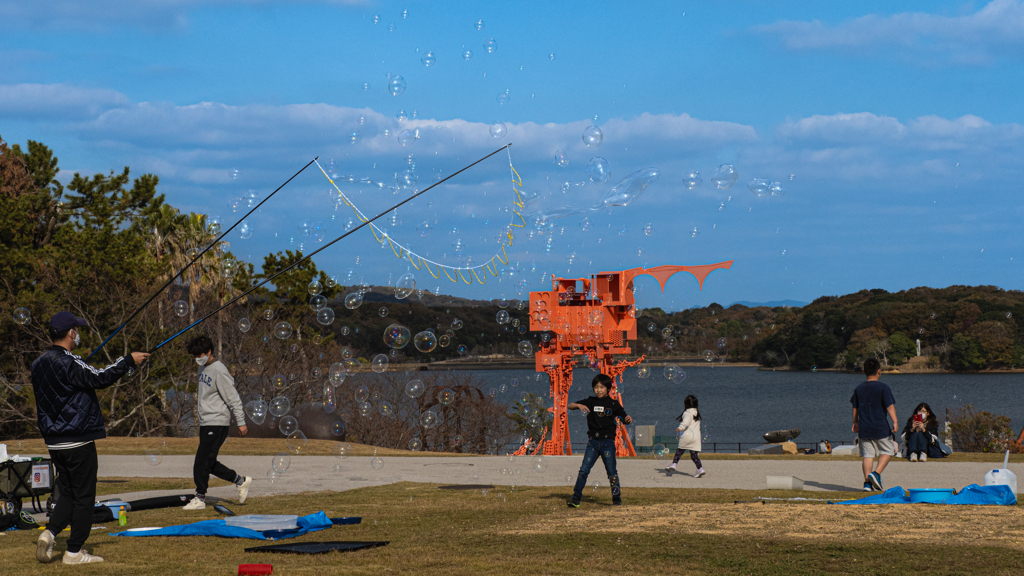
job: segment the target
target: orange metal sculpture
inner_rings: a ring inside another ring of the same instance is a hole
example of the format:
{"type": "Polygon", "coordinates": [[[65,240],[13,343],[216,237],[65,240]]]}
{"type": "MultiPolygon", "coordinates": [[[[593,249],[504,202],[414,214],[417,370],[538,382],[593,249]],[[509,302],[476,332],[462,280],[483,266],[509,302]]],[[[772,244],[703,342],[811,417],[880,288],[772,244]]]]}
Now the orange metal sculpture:
{"type": "MultiPolygon", "coordinates": [[[[645,357],[615,362],[612,356],[632,354],[629,342],[637,338],[633,281],[639,275],[650,275],[657,279],[663,292],[667,280],[677,272],[689,272],[695,276],[701,289],[706,278],[714,269],[730,269],[732,260],[715,264],[696,266],[660,266],[648,269],[638,268],[616,272],[602,272],[587,278],[572,279],[554,278],[551,291],[530,292],[530,331],[543,331],[548,339],[540,344],[536,356],[536,371],[548,373],[551,383],[552,407],[548,409],[554,417],[549,440],[547,428],[532,452],[553,455],[572,455],[567,416],[568,395],[573,382],[573,370],[578,357],[585,357],[592,368],[611,377],[614,382],[610,397],[623,401],[616,382],[621,383],[625,369],[639,364],[645,357]]],[[[616,442],[617,456],[636,456],[635,451],[623,423],[619,422],[616,442]]],[[[531,445],[528,440],[515,454],[526,454],[531,445]]]]}

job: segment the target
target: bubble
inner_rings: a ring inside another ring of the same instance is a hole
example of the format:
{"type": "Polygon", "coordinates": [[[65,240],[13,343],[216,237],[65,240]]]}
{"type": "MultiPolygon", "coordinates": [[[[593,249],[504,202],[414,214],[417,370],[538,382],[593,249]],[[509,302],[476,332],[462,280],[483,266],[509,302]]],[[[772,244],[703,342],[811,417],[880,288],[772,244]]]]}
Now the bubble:
{"type": "Polygon", "coordinates": [[[331,433],[335,436],[342,436],[345,432],[345,428],[344,424],[340,421],[335,421],[331,426],[331,433]]]}
{"type": "Polygon", "coordinates": [[[427,331],[423,331],[416,334],[414,338],[414,345],[417,350],[422,353],[428,353],[433,351],[437,345],[437,339],[433,332],[427,331]]]}
{"type": "Polygon", "coordinates": [[[292,335],[293,331],[292,326],[287,322],[282,321],[277,323],[274,330],[274,336],[279,339],[283,340],[288,338],[292,335]]]}
{"type": "Polygon", "coordinates": [[[270,484],[274,484],[277,482],[278,478],[278,474],[272,469],[267,472],[268,483],[269,482],[270,484]]]}
{"type": "Polygon", "coordinates": [[[509,91],[507,90],[499,93],[495,98],[499,105],[507,104],[510,98],[509,91]]]}
{"type": "Polygon", "coordinates": [[[519,383],[519,381],[517,378],[513,378],[510,383],[512,387],[517,387],[519,383]]]}
{"type": "Polygon", "coordinates": [[[388,84],[388,89],[390,93],[394,96],[398,96],[402,94],[406,89],[406,82],[403,77],[398,75],[393,75],[388,84]]]}
{"type": "MultiPolygon", "coordinates": [[[[415,141],[415,136],[412,130],[405,129],[401,131],[398,135],[398,142],[403,146],[407,146],[415,141]]],[[[412,184],[415,185],[415,179],[412,184]]]]}
{"type": "Polygon", "coordinates": [[[665,342],[666,346],[671,349],[672,347],[673,349],[677,342],[677,339],[674,337],[670,337],[665,340],[665,342]]]}
{"type": "Polygon", "coordinates": [[[603,133],[598,127],[591,125],[584,129],[582,136],[584,144],[589,148],[595,148],[599,147],[603,140],[603,133]]]}
{"type": "Polygon", "coordinates": [[[677,383],[685,380],[686,374],[678,365],[673,364],[671,365],[666,365],[663,369],[663,376],[667,379],[677,383]]]}
{"type": "Polygon", "coordinates": [[[933,311],[930,315],[930,319],[934,320],[937,318],[937,314],[934,312],[933,311]]]}
{"type": "Polygon", "coordinates": [[[1005,316],[1007,319],[1011,319],[1012,317],[1012,312],[1006,312],[1005,316]]]}
{"type": "Polygon", "coordinates": [[[398,324],[390,324],[385,330],[383,336],[384,342],[391,348],[401,349],[405,347],[409,342],[411,338],[411,333],[409,329],[398,324]]]}
{"type": "Polygon", "coordinates": [[[919,327],[918,329],[918,333],[919,335],[923,335],[925,331],[926,330],[922,327],[919,327]]]}
{"type": "Polygon", "coordinates": [[[292,416],[284,416],[280,421],[278,426],[280,431],[283,435],[288,436],[295,432],[298,428],[298,424],[296,419],[292,416]]]}
{"type": "Polygon", "coordinates": [[[426,428],[430,428],[436,423],[437,419],[437,415],[432,411],[428,410],[429,411],[422,412],[419,419],[422,426],[426,428]]]}
{"type": "Polygon", "coordinates": [[[785,188],[781,182],[771,182],[769,189],[770,194],[777,197],[785,195],[785,188]]]}
{"type": "Polygon", "coordinates": [[[506,310],[499,310],[496,316],[497,324],[507,324],[510,320],[510,316],[506,310]]]}
{"type": "Polygon", "coordinates": [[[729,189],[734,185],[738,178],[738,173],[732,165],[728,164],[721,164],[718,168],[712,178],[712,184],[717,188],[723,190],[729,189]]]}
{"type": "Polygon", "coordinates": [[[359,402],[364,402],[368,399],[370,395],[369,390],[365,385],[360,385],[356,390],[354,394],[354,398],[359,402]]]}
{"type": "Polygon", "coordinates": [[[273,310],[268,308],[262,313],[262,316],[265,321],[271,321],[274,317],[275,314],[273,310]]]}
{"type": "Polygon", "coordinates": [[[725,347],[727,343],[727,339],[723,337],[719,337],[717,341],[717,347],[719,348],[723,348],[725,347]]]}
{"type": "Polygon", "coordinates": [[[556,58],[555,52],[554,54],[553,52],[549,54],[549,59],[550,61],[554,61],[556,58]]]}
{"type": "Polygon", "coordinates": [[[335,314],[332,308],[325,307],[317,311],[317,322],[325,326],[329,325],[333,322],[335,318],[335,314]]]}
{"type": "Polygon", "coordinates": [[[771,184],[769,180],[764,178],[752,178],[747,185],[748,189],[757,197],[763,197],[770,194],[770,186],[771,184]]]}
{"type": "Polygon", "coordinates": [[[375,470],[381,470],[384,466],[384,462],[382,458],[378,456],[374,456],[370,462],[371,467],[375,470]]]}
{"type": "Polygon", "coordinates": [[[145,462],[151,466],[157,466],[161,464],[163,459],[162,453],[158,450],[145,450],[145,462]]]}
{"type": "Polygon", "coordinates": [[[437,398],[440,403],[446,406],[450,405],[454,402],[456,398],[456,394],[451,388],[446,388],[441,390],[437,398]]]}
{"type": "Polygon", "coordinates": [[[174,305],[174,310],[176,315],[180,317],[187,315],[189,311],[189,307],[187,303],[182,300],[178,300],[174,305]]]}
{"type": "Polygon", "coordinates": [[[248,239],[252,237],[253,231],[253,226],[247,221],[244,220],[238,224],[238,234],[241,239],[248,239]]]}
{"type": "Polygon", "coordinates": [[[531,462],[531,466],[535,472],[540,473],[544,473],[548,468],[548,463],[544,456],[539,455],[534,457],[531,462]]]}
{"type": "Polygon", "coordinates": [[[298,455],[305,451],[308,447],[308,440],[304,433],[300,430],[297,430],[291,434],[287,435],[286,444],[288,451],[292,454],[298,455]]]}
{"type": "Polygon", "coordinates": [[[319,294],[310,297],[309,306],[311,310],[315,312],[320,310],[325,307],[327,302],[325,297],[319,294]]]}
{"type": "Polygon", "coordinates": [[[503,138],[507,133],[507,128],[504,123],[496,121],[490,125],[489,130],[490,134],[495,138],[503,138]]]}
{"type": "Polygon", "coordinates": [[[341,335],[345,336],[349,335],[351,329],[347,326],[343,326],[341,330],[341,335]]]}
{"type": "Polygon", "coordinates": [[[315,296],[322,294],[323,287],[317,279],[313,279],[307,286],[307,290],[310,295],[315,296]]]}
{"type": "Polygon", "coordinates": [[[270,401],[269,410],[270,414],[279,418],[287,414],[291,407],[291,404],[289,399],[283,396],[276,396],[270,401]]]}
{"type": "Polygon", "coordinates": [[[457,352],[461,355],[465,355],[468,351],[467,347],[464,345],[459,345],[457,348],[457,352]]]}
{"type": "Polygon", "coordinates": [[[361,292],[354,292],[349,294],[345,298],[345,304],[346,308],[351,309],[357,308],[362,304],[363,298],[361,292]]]}
{"type": "Polygon", "coordinates": [[[484,21],[481,19],[475,23],[475,29],[478,31],[482,31],[485,27],[484,21]]]}
{"type": "Polygon", "coordinates": [[[378,354],[373,358],[371,367],[373,371],[377,373],[381,373],[387,370],[389,363],[387,355],[383,354],[378,354]]]}
{"type": "Polygon", "coordinates": [[[500,308],[504,309],[508,307],[509,303],[507,299],[501,298],[503,299],[499,299],[498,304],[499,308],[500,308]]]}
{"type": "Polygon", "coordinates": [[[656,181],[660,175],[660,171],[655,168],[647,168],[630,174],[624,178],[611,189],[602,200],[600,206],[602,208],[609,208],[615,206],[627,206],[639,197],[648,186],[656,181]]]}
{"type": "Polygon", "coordinates": [[[407,383],[405,389],[405,393],[408,397],[413,398],[417,398],[421,396],[425,390],[425,385],[421,380],[415,379],[417,380],[412,380],[407,383]]]}
{"type": "Polygon", "coordinates": [[[369,84],[370,83],[363,83],[363,89],[364,91],[368,91],[370,87],[369,84]]]}
{"type": "Polygon", "coordinates": [[[690,235],[694,238],[698,237],[700,234],[697,227],[694,227],[690,235]]]}
{"type": "Polygon", "coordinates": [[[495,40],[493,38],[489,38],[484,42],[483,46],[487,53],[493,53],[496,51],[497,47],[495,40]]]}
{"type": "Polygon", "coordinates": [[[437,61],[432,51],[427,51],[421,58],[421,63],[426,67],[430,67],[437,61]]]}
{"type": "Polygon", "coordinates": [[[397,299],[404,299],[411,295],[416,290],[416,281],[414,275],[411,273],[406,273],[400,277],[396,284],[395,295],[397,299]]]}
{"type": "Polygon", "coordinates": [[[586,175],[592,182],[600,184],[606,182],[610,177],[611,173],[608,161],[603,158],[595,157],[590,160],[586,168],[586,175]]]}
{"type": "Polygon", "coordinates": [[[422,441],[418,438],[411,438],[408,444],[409,450],[414,451],[419,451],[422,447],[422,441]]]}
{"type": "Polygon", "coordinates": [[[557,166],[562,167],[567,167],[569,163],[566,154],[563,150],[556,150],[554,158],[554,162],[557,166]]]}
{"type": "Polygon", "coordinates": [[[451,326],[453,330],[458,330],[462,328],[464,324],[461,320],[456,318],[452,321],[451,326]]]}
{"type": "Polygon", "coordinates": [[[247,415],[256,425],[262,425],[265,419],[268,409],[268,405],[261,400],[263,399],[259,399],[247,405],[246,410],[247,415]]]}
{"type": "Polygon", "coordinates": [[[703,359],[707,362],[711,362],[714,360],[715,356],[714,352],[711,350],[703,350],[702,354],[703,359]]]}
{"type": "Polygon", "coordinates": [[[347,372],[342,364],[338,362],[334,362],[328,370],[328,381],[335,387],[343,383],[347,375],[347,372]]]}
{"type": "Polygon", "coordinates": [[[641,363],[637,368],[637,377],[640,379],[645,379],[649,378],[651,374],[651,370],[649,365],[645,363],[641,363]]]}
{"type": "Polygon", "coordinates": [[[649,223],[643,229],[644,234],[647,236],[651,236],[655,233],[655,229],[654,225],[649,223]]]}
{"type": "Polygon", "coordinates": [[[389,402],[385,401],[380,403],[378,410],[381,415],[385,417],[390,417],[394,416],[394,408],[389,402]]]}
{"type": "Polygon", "coordinates": [[[378,309],[378,313],[380,317],[387,317],[389,312],[388,308],[385,306],[383,306],[378,309]]]}
{"type": "Polygon", "coordinates": [[[518,346],[518,350],[521,355],[528,357],[532,355],[533,351],[531,341],[524,340],[519,342],[518,346]]]}
{"type": "Polygon", "coordinates": [[[286,452],[280,452],[272,458],[272,471],[278,474],[282,474],[286,472],[290,466],[291,460],[291,456],[286,452]]]}
{"type": "Polygon", "coordinates": [[[701,185],[703,181],[698,170],[691,170],[686,173],[683,180],[683,184],[689,189],[695,189],[701,185]]]}
{"type": "Polygon", "coordinates": [[[464,60],[468,61],[472,59],[473,53],[472,51],[467,49],[463,51],[462,56],[464,60]]]}

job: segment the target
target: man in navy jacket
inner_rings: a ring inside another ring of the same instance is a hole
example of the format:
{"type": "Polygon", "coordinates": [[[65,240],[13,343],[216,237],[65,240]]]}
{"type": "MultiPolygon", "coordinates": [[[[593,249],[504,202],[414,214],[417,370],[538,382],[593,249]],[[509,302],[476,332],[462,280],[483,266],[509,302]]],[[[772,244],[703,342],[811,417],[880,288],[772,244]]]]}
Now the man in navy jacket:
{"type": "Polygon", "coordinates": [[[102,414],[95,390],[108,387],[149,357],[148,353],[138,352],[119,358],[111,365],[103,369],[94,369],[70,351],[80,343],[79,328],[87,323],[66,311],[57,313],[50,319],[48,330],[52,346],[33,362],[31,369],[33,388],[37,406],[37,420],[56,472],[57,500],[46,527],[37,541],[36,558],[44,564],[52,560],[54,536],[70,525],[71,532],[62,562],[66,564],[103,562],[101,557],[90,554],[82,548],[91,530],[98,466],[95,440],[107,437],[102,414]]]}

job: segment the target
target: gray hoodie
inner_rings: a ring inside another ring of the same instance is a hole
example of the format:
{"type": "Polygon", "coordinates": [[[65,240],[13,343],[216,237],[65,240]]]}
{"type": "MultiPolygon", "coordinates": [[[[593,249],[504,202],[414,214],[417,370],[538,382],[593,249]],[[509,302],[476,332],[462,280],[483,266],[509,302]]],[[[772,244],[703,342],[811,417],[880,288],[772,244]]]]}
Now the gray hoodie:
{"type": "Polygon", "coordinates": [[[243,406],[234,385],[234,381],[227,369],[220,361],[215,361],[211,364],[199,367],[198,375],[199,387],[198,393],[199,399],[198,405],[199,421],[200,426],[228,426],[233,412],[237,426],[245,426],[245,420],[243,406]]]}

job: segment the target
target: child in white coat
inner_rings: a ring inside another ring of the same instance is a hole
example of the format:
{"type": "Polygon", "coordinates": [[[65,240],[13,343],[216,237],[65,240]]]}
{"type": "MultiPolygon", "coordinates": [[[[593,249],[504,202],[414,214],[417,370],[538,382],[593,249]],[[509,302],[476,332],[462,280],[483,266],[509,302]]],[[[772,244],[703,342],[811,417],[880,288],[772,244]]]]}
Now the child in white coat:
{"type": "Polygon", "coordinates": [[[689,450],[691,459],[697,468],[694,478],[701,478],[705,473],[699,455],[701,448],[701,434],[700,425],[701,417],[698,410],[698,399],[692,395],[688,395],[684,400],[684,411],[677,419],[680,423],[677,430],[679,437],[678,447],[674,456],[673,462],[665,468],[670,471],[675,470],[679,460],[685,451],[689,450]]]}

